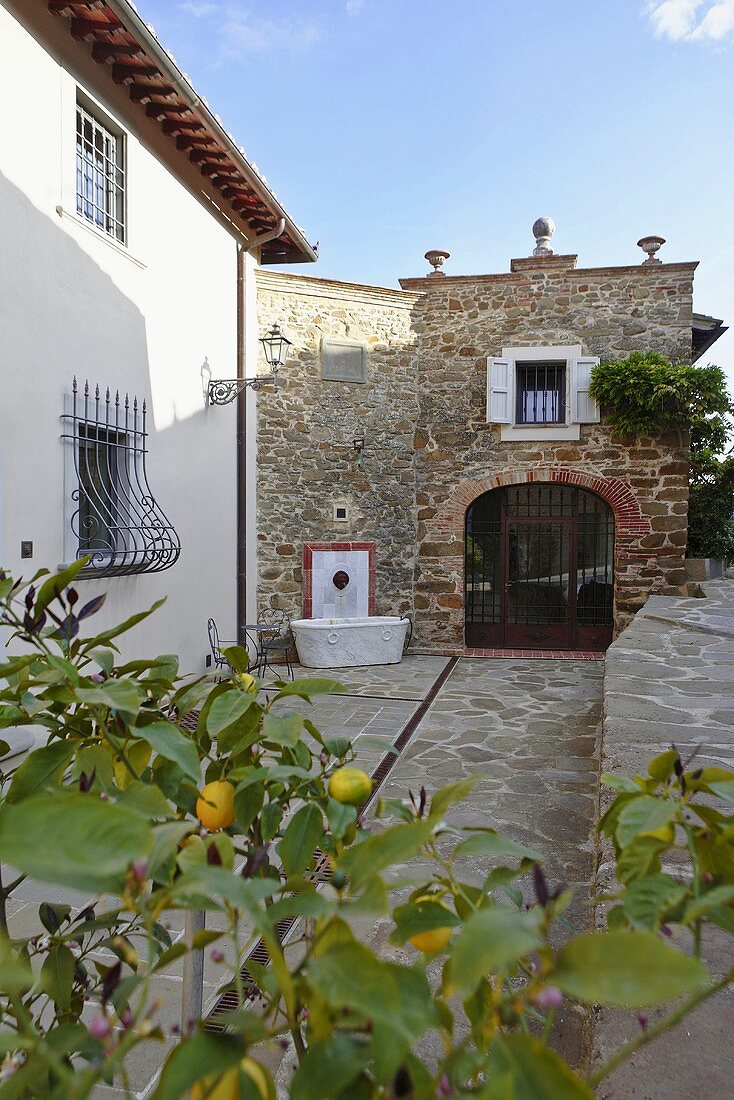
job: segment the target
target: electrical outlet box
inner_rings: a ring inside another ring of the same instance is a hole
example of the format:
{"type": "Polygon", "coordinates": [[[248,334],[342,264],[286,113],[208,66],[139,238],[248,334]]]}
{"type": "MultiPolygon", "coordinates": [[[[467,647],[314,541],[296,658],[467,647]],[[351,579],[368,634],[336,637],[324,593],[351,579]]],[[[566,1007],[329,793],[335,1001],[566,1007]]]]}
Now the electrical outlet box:
{"type": "Polygon", "coordinates": [[[212,657],[211,654],[207,654],[205,658],[205,667],[210,669],[212,661],[212,657]]]}
{"type": "Polygon", "coordinates": [[[20,544],[20,555],[21,559],[29,559],[33,557],[33,542],[24,540],[20,544]]]}

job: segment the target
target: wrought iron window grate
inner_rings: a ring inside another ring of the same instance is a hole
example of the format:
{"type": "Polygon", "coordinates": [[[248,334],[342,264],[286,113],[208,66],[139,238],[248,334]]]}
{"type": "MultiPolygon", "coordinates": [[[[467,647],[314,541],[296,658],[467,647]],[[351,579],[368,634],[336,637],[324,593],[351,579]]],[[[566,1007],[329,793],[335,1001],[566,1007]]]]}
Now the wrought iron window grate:
{"type": "Polygon", "coordinates": [[[63,415],[66,428],[61,437],[69,444],[73,457],[70,527],[75,541],[75,557],[90,556],[90,563],[85,571],[86,575],[103,576],[157,572],[173,566],[180,555],[180,540],[174,528],[156,501],[149,486],[146,467],[147,444],[146,403],[125,396],[122,402],[118,390],[113,400],[108,388],[103,397],[97,385],[92,392],[87,381],[81,392],[74,378],[69,409],[63,415]]]}
{"type": "Polygon", "coordinates": [[[517,373],[516,424],[555,424],[565,422],[566,412],[566,363],[546,362],[548,363],[517,363],[517,373]]]}
{"type": "Polygon", "coordinates": [[[76,141],[76,193],[77,213],[109,236],[121,243],[125,244],[125,186],[124,137],[113,133],[80,104],[77,104],[76,141]]]}

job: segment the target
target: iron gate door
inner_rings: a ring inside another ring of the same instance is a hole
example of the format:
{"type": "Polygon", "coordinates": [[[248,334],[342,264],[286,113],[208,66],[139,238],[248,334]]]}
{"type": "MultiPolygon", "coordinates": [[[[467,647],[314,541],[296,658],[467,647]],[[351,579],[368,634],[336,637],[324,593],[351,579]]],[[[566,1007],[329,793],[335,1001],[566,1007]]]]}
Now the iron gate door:
{"type": "Polygon", "coordinates": [[[466,643],[471,646],[499,646],[511,648],[604,650],[612,639],[614,521],[608,505],[594,494],[567,486],[540,484],[495,489],[477,499],[467,512],[465,587],[466,643]]]}

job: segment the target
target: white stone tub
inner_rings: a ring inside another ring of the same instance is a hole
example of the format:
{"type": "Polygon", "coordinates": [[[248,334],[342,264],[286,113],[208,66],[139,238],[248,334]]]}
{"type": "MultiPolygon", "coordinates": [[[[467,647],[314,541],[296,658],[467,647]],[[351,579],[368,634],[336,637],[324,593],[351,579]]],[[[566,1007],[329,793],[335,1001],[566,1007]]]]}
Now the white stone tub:
{"type": "Polygon", "coordinates": [[[338,668],[370,665],[400,663],[402,657],[405,638],[410,624],[408,619],[395,616],[373,616],[360,618],[306,619],[292,621],[291,625],[301,665],[313,668],[338,668]]]}

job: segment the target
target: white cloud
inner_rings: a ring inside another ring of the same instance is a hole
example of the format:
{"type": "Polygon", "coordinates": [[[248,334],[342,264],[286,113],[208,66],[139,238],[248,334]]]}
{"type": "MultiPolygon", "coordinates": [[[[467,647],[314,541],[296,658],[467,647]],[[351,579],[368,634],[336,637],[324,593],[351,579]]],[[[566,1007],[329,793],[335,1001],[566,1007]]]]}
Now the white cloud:
{"type": "Polygon", "coordinates": [[[321,29],[314,19],[298,16],[266,17],[251,11],[248,5],[235,0],[225,3],[213,3],[208,0],[186,0],[179,5],[180,10],[198,19],[206,20],[211,26],[212,33],[218,46],[219,58],[239,58],[249,55],[271,52],[275,54],[298,54],[308,51],[321,37],[321,29]]]}
{"type": "Polygon", "coordinates": [[[721,42],[732,36],[734,29],[734,0],[648,0],[645,9],[656,37],[666,37],[676,41],[694,41],[721,42]]]}
{"type": "Polygon", "coordinates": [[[356,16],[362,9],[364,5],[364,0],[346,0],[346,10],[349,16],[356,16]]]}

